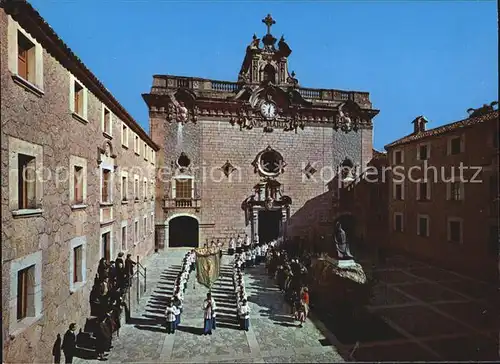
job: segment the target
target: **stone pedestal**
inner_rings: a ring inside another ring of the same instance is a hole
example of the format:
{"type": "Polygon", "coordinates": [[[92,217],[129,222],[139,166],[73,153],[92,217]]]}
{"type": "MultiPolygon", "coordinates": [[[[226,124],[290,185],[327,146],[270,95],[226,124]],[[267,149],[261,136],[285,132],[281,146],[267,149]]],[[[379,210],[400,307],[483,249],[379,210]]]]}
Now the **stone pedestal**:
{"type": "Polygon", "coordinates": [[[337,266],[340,268],[347,268],[356,266],[356,265],[355,261],[351,259],[352,260],[337,260],[337,266]]]}

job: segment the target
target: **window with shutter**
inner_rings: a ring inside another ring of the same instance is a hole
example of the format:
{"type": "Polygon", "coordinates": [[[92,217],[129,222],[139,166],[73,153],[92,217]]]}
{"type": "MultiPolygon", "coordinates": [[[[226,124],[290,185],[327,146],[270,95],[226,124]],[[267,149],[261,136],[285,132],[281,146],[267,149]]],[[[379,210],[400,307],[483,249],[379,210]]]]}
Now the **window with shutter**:
{"type": "Polygon", "coordinates": [[[83,103],[84,99],[83,94],[84,91],[82,86],[75,80],[74,83],[74,112],[79,115],[83,117],[83,107],[84,109],[83,103]]]}
{"type": "Polygon", "coordinates": [[[36,208],[36,161],[35,157],[22,154],[18,154],[18,193],[19,209],[32,209],[36,208]]]}
{"type": "Polygon", "coordinates": [[[111,171],[109,170],[103,169],[102,172],[102,202],[110,202],[110,193],[111,183],[110,185],[111,179],[111,171]]]}
{"type": "Polygon", "coordinates": [[[75,203],[83,203],[83,167],[79,166],[74,166],[74,195],[75,203]]]}
{"type": "Polygon", "coordinates": [[[19,30],[17,34],[18,44],[18,70],[17,72],[19,76],[26,80],[30,82],[34,82],[34,76],[31,71],[34,68],[32,63],[34,62],[34,49],[35,45],[21,32],[19,30]]]}

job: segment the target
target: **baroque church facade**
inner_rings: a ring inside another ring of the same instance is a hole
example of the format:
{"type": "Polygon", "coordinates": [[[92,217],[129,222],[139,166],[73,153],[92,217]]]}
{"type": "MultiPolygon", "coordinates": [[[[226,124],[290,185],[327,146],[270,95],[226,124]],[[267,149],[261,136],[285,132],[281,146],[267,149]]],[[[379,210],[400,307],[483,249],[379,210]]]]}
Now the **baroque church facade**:
{"type": "MultiPolygon", "coordinates": [[[[158,154],[159,176],[156,187],[156,245],[158,249],[184,245],[198,246],[211,239],[225,239],[238,235],[258,236],[262,240],[272,239],[279,235],[298,236],[311,233],[301,231],[303,219],[296,214],[307,202],[330,191],[328,185],[341,165],[350,165],[361,170],[372,158],[373,119],[379,112],[373,108],[367,92],[308,88],[301,86],[288,61],[292,51],[283,36],[279,41],[270,32],[275,22],[269,14],[262,22],[267,26],[267,32],[260,40],[255,34],[247,48],[236,82],[155,74],[150,92],[142,95],[149,109],[151,138],[160,148],[158,154]]],[[[331,236],[333,228],[328,221],[332,206],[327,206],[322,210],[315,207],[311,212],[322,235],[331,236]]]]}

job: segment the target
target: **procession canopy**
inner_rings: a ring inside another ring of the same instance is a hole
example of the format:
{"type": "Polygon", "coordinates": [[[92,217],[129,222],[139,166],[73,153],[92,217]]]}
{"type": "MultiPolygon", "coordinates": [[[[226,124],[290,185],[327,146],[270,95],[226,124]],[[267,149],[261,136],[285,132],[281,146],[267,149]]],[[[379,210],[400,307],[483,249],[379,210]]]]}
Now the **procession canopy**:
{"type": "Polygon", "coordinates": [[[210,289],[219,277],[220,273],[220,249],[216,247],[204,247],[195,249],[196,255],[196,259],[197,279],[199,283],[205,286],[210,289]]]}

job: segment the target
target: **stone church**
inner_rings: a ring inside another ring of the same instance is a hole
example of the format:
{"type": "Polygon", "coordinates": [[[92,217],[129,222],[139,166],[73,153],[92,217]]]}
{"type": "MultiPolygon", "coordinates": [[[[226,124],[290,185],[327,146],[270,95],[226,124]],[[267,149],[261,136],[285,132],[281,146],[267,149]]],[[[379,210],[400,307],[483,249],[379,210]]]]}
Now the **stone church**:
{"type": "MultiPolygon", "coordinates": [[[[302,87],[288,62],[292,51],[283,36],[279,40],[272,35],[271,28],[277,22],[269,15],[262,20],[268,30],[261,39],[254,35],[243,56],[243,61],[236,81],[223,81],[194,77],[155,75],[150,92],[142,95],[149,109],[151,138],[161,148],[158,152],[158,178],[156,186],[156,248],[203,245],[206,240],[224,239],[238,235],[258,236],[260,241],[273,239],[281,235],[296,236],[302,233],[295,228],[303,219],[296,214],[308,201],[329,192],[328,182],[333,180],[339,166],[346,165],[362,170],[372,157],[373,119],[379,112],[372,107],[368,92],[348,91],[302,87]]],[[[308,214],[319,227],[331,210],[327,205],[323,210],[314,207],[308,214]]],[[[323,223],[324,230],[320,233],[328,235],[333,226],[323,223]]]]}

